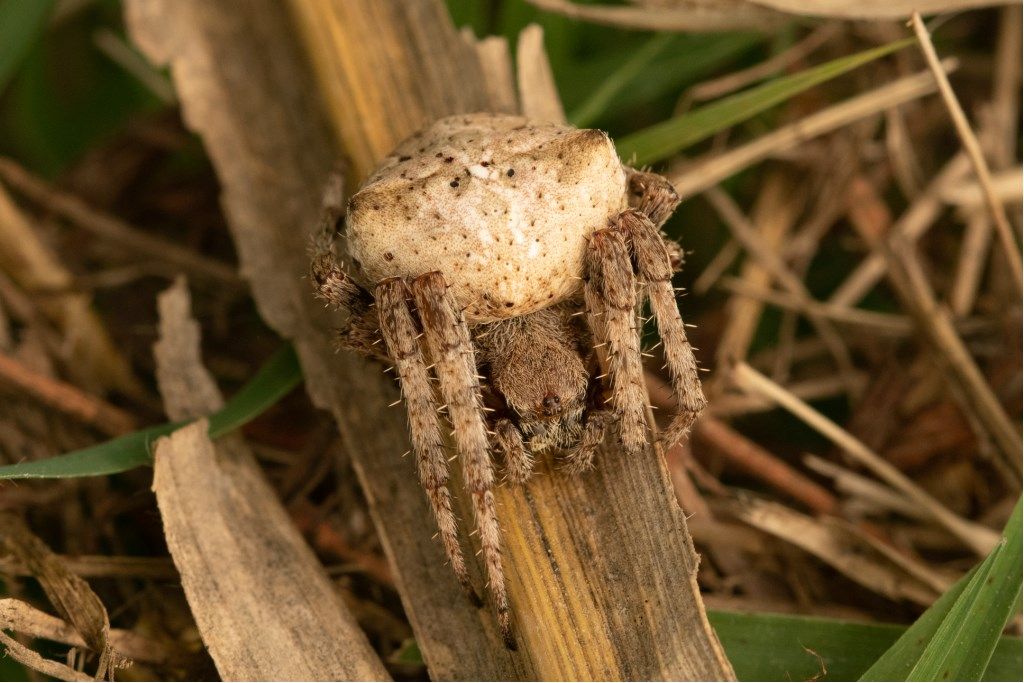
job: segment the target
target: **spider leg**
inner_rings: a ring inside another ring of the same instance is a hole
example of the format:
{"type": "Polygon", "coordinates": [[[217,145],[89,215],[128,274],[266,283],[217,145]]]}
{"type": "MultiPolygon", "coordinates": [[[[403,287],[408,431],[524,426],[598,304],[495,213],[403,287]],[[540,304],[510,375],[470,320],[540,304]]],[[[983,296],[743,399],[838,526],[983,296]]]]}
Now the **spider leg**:
{"type": "Polygon", "coordinates": [[[699,379],[697,362],[686,334],[685,327],[677,305],[671,280],[673,271],[671,251],[666,245],[656,226],[648,216],[636,210],[627,210],[618,217],[617,224],[628,238],[640,278],[643,283],[663,344],[666,363],[679,409],[664,434],[664,443],[667,448],[684,438],[694,422],[707,404],[699,379]]]}
{"type": "Polygon", "coordinates": [[[312,259],[310,275],[317,296],[330,306],[347,313],[347,320],[338,333],[337,342],[339,347],[358,352],[385,361],[389,359],[381,345],[380,324],[372,295],[350,277],[335,257],[334,249],[344,212],[342,175],[336,170],[331,176],[324,193],[320,220],[312,241],[312,259]]]}
{"type": "Polygon", "coordinates": [[[457,447],[463,461],[464,478],[471,495],[490,590],[495,602],[499,626],[506,646],[515,650],[516,644],[512,632],[510,611],[501,559],[500,536],[492,490],[494,481],[473,348],[468,328],[441,272],[430,272],[419,277],[411,284],[425,335],[427,347],[434,362],[441,392],[447,404],[457,447]]]}
{"type": "Polygon", "coordinates": [[[639,452],[646,443],[646,393],[641,362],[639,334],[635,310],[637,301],[635,277],[624,237],[618,226],[595,231],[590,238],[585,257],[584,299],[589,323],[598,346],[605,345],[611,388],[610,403],[620,418],[619,430],[623,446],[630,452],[639,452]]]}
{"type": "Polygon", "coordinates": [[[629,202],[630,207],[637,209],[649,217],[657,229],[661,228],[675,210],[679,203],[679,197],[671,183],[664,177],[656,173],[644,172],[625,167],[627,178],[629,202]]]}
{"type": "Polygon", "coordinates": [[[492,440],[496,450],[502,454],[505,464],[505,470],[508,481],[514,484],[521,484],[527,481],[531,476],[534,464],[532,455],[525,445],[522,434],[517,426],[506,418],[501,418],[494,425],[492,440]]]}
{"type": "Polygon", "coordinates": [[[438,424],[433,391],[430,384],[428,371],[417,341],[418,333],[407,302],[408,288],[402,279],[394,278],[380,282],[376,290],[380,311],[381,328],[387,349],[401,379],[401,387],[407,406],[411,438],[421,482],[424,487],[439,529],[440,538],[448,559],[457,578],[476,606],[482,604],[471,584],[457,534],[457,523],[453,512],[448,486],[448,463],[438,424]]]}
{"type": "Polygon", "coordinates": [[[597,410],[589,413],[578,445],[566,454],[564,468],[568,473],[573,475],[580,474],[590,469],[593,465],[593,460],[598,448],[603,443],[608,426],[612,424],[615,416],[613,412],[608,410],[597,410]]]}
{"type": "Polygon", "coordinates": [[[334,308],[348,312],[352,316],[357,316],[369,308],[373,300],[370,294],[353,280],[336,260],[332,252],[318,250],[312,261],[310,275],[315,288],[316,295],[334,308]]]}
{"type": "Polygon", "coordinates": [[[330,251],[317,251],[311,266],[311,277],[318,296],[333,307],[347,313],[347,319],[337,333],[337,343],[339,347],[357,352],[387,362],[389,358],[381,344],[380,321],[373,297],[346,273],[330,251]]]}

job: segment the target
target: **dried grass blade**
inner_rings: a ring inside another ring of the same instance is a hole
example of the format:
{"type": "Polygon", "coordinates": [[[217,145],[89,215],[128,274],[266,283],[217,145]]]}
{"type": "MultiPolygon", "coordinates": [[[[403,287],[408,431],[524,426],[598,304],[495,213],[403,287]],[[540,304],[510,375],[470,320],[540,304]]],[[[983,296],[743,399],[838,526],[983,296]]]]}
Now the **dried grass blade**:
{"type": "Polygon", "coordinates": [[[561,14],[570,18],[627,29],[706,33],[715,31],[746,30],[767,31],[779,25],[785,18],[768,9],[757,7],[747,2],[732,0],[721,0],[717,2],[691,2],[679,7],[635,7],[577,3],[570,0],[527,0],[532,4],[542,10],[561,14]]]}
{"type": "Polygon", "coordinates": [[[749,498],[729,506],[730,511],[740,519],[754,527],[793,544],[827,563],[854,581],[868,589],[895,601],[909,599],[921,605],[930,605],[950,582],[934,576],[925,567],[917,566],[912,569],[893,561],[892,557],[882,553],[840,519],[825,517],[817,519],[796,512],[779,504],[749,498]]]}
{"type": "Polygon", "coordinates": [[[96,679],[68,666],[52,660],[46,659],[33,650],[23,645],[0,629],[0,642],[6,649],[6,654],[16,661],[33,670],[61,681],[95,681],[96,679]]]}
{"type": "MultiPolygon", "coordinates": [[[[222,677],[229,680],[384,680],[389,678],[380,661],[267,482],[240,435],[227,435],[215,446],[208,436],[206,420],[197,421],[158,441],[155,452],[153,485],[169,549],[182,578],[182,585],[201,634],[222,677]]],[[[187,419],[219,409],[223,401],[213,379],[200,364],[198,324],[190,317],[190,299],[182,280],[160,297],[160,339],[154,350],[159,385],[170,418],[187,419]]]]}
{"type": "Polygon", "coordinates": [[[771,399],[832,441],[852,457],[894,488],[902,492],[938,522],[980,555],[986,554],[997,542],[998,534],[990,529],[964,519],[949,510],[907,477],[843,429],[816,410],[743,362],[733,367],[732,380],[742,389],[771,399]]]}
{"type": "Polygon", "coordinates": [[[565,114],[554,82],[554,78],[543,44],[543,30],[538,24],[530,24],[520,33],[517,46],[517,69],[520,106],[523,115],[534,120],[561,123],[565,123],[565,114]]]}
{"type": "MultiPolygon", "coordinates": [[[[734,239],[742,245],[764,272],[748,274],[748,269],[744,270],[745,282],[755,288],[759,285],[769,285],[774,278],[801,304],[811,323],[831,353],[841,374],[849,379],[855,376],[852,360],[845,342],[828,319],[814,308],[814,301],[802,280],[794,274],[779,255],[777,245],[770,243],[743,213],[731,198],[719,188],[711,188],[705,194],[712,205],[724,219],[734,239]]],[[[727,362],[731,359],[722,354],[732,352],[724,342],[719,346],[719,359],[727,362]]],[[[753,323],[747,334],[747,344],[753,335],[753,323]]],[[[760,316],[760,304],[753,309],[758,313],[755,322],[760,316]]],[[[796,218],[795,214],[790,216],[788,222],[792,223],[796,218]]],[[[791,214],[795,209],[787,209],[791,214]]],[[[854,385],[851,380],[851,392],[854,385]]]]}
{"type": "Polygon", "coordinates": [[[34,371],[6,353],[0,352],[0,378],[55,409],[87,424],[91,424],[109,436],[119,436],[135,429],[135,420],[132,415],[100,398],[82,390],[73,385],[34,371]]]}
{"type": "Polygon", "coordinates": [[[753,4],[783,12],[806,16],[823,16],[846,19],[859,19],[876,20],[885,19],[896,20],[903,19],[916,10],[927,14],[966,10],[1004,4],[1011,4],[1014,0],[820,0],[750,0],[753,4]]]}
{"type": "MultiPolygon", "coordinates": [[[[934,92],[936,88],[932,77],[927,71],[902,78],[780,127],[776,130],[741,146],[706,159],[693,162],[669,172],[668,176],[683,199],[707,189],[752,165],[771,156],[791,149],[809,140],[881,112],[889,108],[896,107],[934,92]]],[[[954,63],[947,59],[943,64],[951,71],[954,63]]]]}
{"type": "MultiPolygon", "coordinates": [[[[40,638],[77,647],[87,647],[80,634],[68,622],[37,609],[29,604],[13,598],[0,599],[0,629],[13,631],[34,638],[40,638]]],[[[151,639],[133,632],[119,629],[110,629],[109,638],[113,648],[134,661],[141,661],[160,664],[168,663],[175,655],[162,644],[151,639]]]]}
{"type": "Polygon", "coordinates": [[[102,389],[117,388],[131,395],[138,394],[138,383],[125,359],[116,348],[101,320],[94,312],[87,297],[74,291],[74,281],[71,273],[39,236],[29,218],[19,208],[4,187],[0,184],[0,266],[19,286],[28,291],[54,291],[62,294],[47,298],[40,303],[40,308],[48,318],[54,321],[71,342],[66,359],[76,381],[89,389],[102,389]]]}
{"type": "Polygon", "coordinates": [[[996,227],[997,234],[1002,244],[1004,256],[1017,286],[1018,294],[1024,293],[1024,266],[1022,266],[1021,249],[1017,242],[1003,206],[999,201],[993,188],[992,177],[979,143],[941,65],[927,29],[924,24],[919,11],[914,11],[911,22],[923,53],[934,75],[941,94],[982,188],[985,201],[996,227]]]}
{"type": "Polygon", "coordinates": [[[895,235],[882,245],[891,279],[904,303],[914,316],[928,341],[947,370],[942,377],[967,414],[973,415],[993,440],[1000,458],[997,462],[1014,475],[1010,478],[1019,482],[1022,471],[1022,451],[1021,434],[1004,410],[999,400],[954,327],[948,309],[938,302],[912,244],[900,235],[895,235]]]}
{"type": "Polygon", "coordinates": [[[0,158],[0,178],[26,197],[83,229],[90,232],[122,249],[128,249],[173,265],[190,274],[210,279],[225,286],[238,287],[241,283],[235,267],[179,245],[175,242],[146,233],[120,219],[92,208],[77,196],[63,191],[34,175],[10,159],[0,158]]]}
{"type": "MultiPolygon", "coordinates": [[[[943,189],[959,181],[969,169],[969,163],[964,155],[959,154],[946,164],[913,203],[888,230],[888,239],[901,239],[911,244],[919,239],[934,225],[942,209],[941,194],[943,189]]],[[[833,305],[854,306],[883,278],[887,271],[885,255],[880,250],[875,250],[862,261],[833,292],[828,301],[833,305]]]]}
{"type": "Polygon", "coordinates": [[[63,563],[18,517],[11,513],[0,513],[0,542],[9,554],[15,557],[28,568],[31,574],[40,584],[50,602],[61,616],[72,625],[88,648],[99,655],[96,678],[102,678],[111,675],[113,671],[127,665],[127,660],[121,655],[113,651],[109,642],[109,620],[105,607],[86,581],[71,573],[63,563]]]}

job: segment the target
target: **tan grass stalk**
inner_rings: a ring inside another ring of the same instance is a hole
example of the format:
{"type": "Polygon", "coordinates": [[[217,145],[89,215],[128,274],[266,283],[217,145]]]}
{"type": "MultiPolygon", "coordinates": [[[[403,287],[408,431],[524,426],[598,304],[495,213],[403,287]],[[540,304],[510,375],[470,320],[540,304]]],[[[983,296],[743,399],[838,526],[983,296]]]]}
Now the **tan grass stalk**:
{"type": "Polygon", "coordinates": [[[991,174],[977,138],[972,129],[941,64],[919,11],[912,14],[911,23],[927,62],[933,73],[941,95],[981,185],[987,207],[995,224],[997,234],[1002,245],[1004,255],[1017,288],[1018,294],[1024,293],[1024,274],[1022,266],[1021,249],[1018,245],[1004,208],[997,198],[992,182],[991,174]]]}
{"type": "MultiPolygon", "coordinates": [[[[935,88],[934,80],[927,71],[902,78],[786,125],[753,141],[731,150],[670,170],[668,176],[683,199],[687,198],[717,184],[723,180],[766,158],[795,148],[802,143],[860,120],[934,92],[935,88]]],[[[952,70],[955,64],[953,60],[944,60],[944,68],[952,70]]]]}
{"type": "Polygon", "coordinates": [[[946,528],[980,556],[986,555],[998,542],[999,536],[997,532],[960,517],[951,511],[914,482],[845,430],[803,401],[742,361],[733,368],[731,376],[735,384],[743,390],[769,398],[833,442],[859,463],[894,488],[903,493],[938,523],[946,528]]]}

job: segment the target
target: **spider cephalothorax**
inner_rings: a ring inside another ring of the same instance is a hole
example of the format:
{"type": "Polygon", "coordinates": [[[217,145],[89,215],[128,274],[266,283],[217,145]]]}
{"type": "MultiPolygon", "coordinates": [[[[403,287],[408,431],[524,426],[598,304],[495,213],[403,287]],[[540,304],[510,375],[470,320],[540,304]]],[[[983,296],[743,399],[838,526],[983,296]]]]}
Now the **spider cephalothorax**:
{"type": "Polygon", "coordinates": [[[493,114],[472,114],[445,118],[402,143],[342,209],[340,179],[329,186],[311,274],[319,295],[350,314],[339,336],[340,345],[393,363],[401,382],[418,469],[455,574],[474,600],[447,488],[448,462],[437,413],[446,413],[471,496],[490,588],[505,643],[514,648],[493,497],[492,451],[501,456],[507,479],[519,483],[530,477],[535,453],[557,449],[570,472],[586,470],[609,429],[629,452],[641,451],[647,440],[646,397],[640,346],[641,313],[646,299],[658,325],[667,365],[680,408],[664,433],[667,444],[681,439],[706,403],[670,281],[682,251],[659,231],[679,201],[666,179],[621,166],[610,139],[601,132],[493,114]],[[331,249],[343,214],[349,276],[331,249]]]}

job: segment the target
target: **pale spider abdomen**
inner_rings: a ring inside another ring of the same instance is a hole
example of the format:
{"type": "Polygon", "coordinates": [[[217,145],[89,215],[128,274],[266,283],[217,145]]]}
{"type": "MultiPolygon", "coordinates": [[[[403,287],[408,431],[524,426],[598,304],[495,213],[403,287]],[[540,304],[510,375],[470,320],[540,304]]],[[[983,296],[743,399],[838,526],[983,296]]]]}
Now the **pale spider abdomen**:
{"type": "Polygon", "coordinates": [[[625,176],[611,140],[601,131],[528,121],[521,117],[487,114],[448,116],[402,143],[350,201],[347,222],[348,251],[365,282],[376,283],[390,277],[415,277],[429,271],[441,271],[470,325],[527,314],[562,301],[578,291],[588,235],[604,227],[625,205],[625,176]]]}

